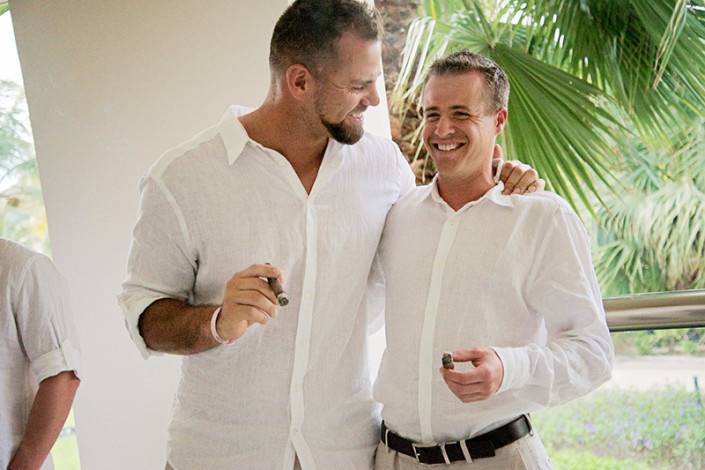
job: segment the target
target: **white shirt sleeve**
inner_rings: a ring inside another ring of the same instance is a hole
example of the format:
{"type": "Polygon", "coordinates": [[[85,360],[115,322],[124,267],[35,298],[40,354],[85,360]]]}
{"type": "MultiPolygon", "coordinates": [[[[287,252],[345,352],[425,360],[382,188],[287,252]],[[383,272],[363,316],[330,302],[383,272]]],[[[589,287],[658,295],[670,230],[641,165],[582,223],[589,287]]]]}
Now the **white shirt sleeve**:
{"type": "Polygon", "coordinates": [[[559,207],[549,220],[526,286],[525,297],[530,310],[544,318],[547,334],[547,345],[530,344],[523,347],[510,347],[494,348],[504,365],[504,380],[498,392],[511,391],[516,397],[544,406],[557,405],[588,393],[610,378],[613,359],[613,346],[606,323],[601,296],[592,263],[589,239],[578,217],[568,207],[559,207]]]}
{"type": "Polygon", "coordinates": [[[126,325],[132,339],[145,359],[157,352],[148,349],[139,331],[138,324],[141,315],[147,307],[157,300],[164,298],[169,298],[186,301],[190,298],[195,279],[196,267],[196,257],[189,246],[189,237],[184,219],[172,195],[160,181],[148,176],[141,183],[140,209],[132,240],[128,262],[128,275],[118,299],[125,316],[126,325]]]}
{"type": "Polygon", "coordinates": [[[14,310],[21,344],[30,362],[31,368],[38,382],[64,371],[73,371],[79,377],[79,364],[80,360],[78,334],[73,321],[69,304],[67,286],[51,261],[44,256],[37,255],[29,260],[20,279],[19,289],[14,310]]]}

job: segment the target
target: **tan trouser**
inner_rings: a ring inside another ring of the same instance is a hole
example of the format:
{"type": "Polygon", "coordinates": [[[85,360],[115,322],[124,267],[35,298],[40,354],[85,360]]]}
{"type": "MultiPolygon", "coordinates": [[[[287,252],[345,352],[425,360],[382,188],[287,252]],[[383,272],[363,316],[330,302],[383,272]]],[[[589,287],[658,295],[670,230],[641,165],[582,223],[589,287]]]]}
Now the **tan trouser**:
{"type": "Polygon", "coordinates": [[[550,470],[552,467],[539,436],[535,433],[526,436],[497,450],[494,457],[478,459],[471,462],[460,461],[449,464],[444,463],[431,465],[420,464],[412,457],[397,452],[387,448],[383,442],[378,445],[376,453],[374,470],[393,470],[440,469],[457,470],[463,469],[472,470],[550,470]]]}
{"type": "MultiPolygon", "coordinates": [[[[292,470],[301,470],[300,464],[298,460],[298,457],[295,458],[294,469],[292,470]]],[[[172,466],[167,462],[165,468],[165,470],[174,470],[172,466]]]]}

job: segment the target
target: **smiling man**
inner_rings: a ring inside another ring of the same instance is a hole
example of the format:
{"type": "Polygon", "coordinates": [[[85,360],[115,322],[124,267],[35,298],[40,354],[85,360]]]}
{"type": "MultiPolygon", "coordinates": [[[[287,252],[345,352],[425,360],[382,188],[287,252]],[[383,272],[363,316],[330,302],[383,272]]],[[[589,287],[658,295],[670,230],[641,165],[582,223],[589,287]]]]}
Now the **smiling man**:
{"type": "MultiPolygon", "coordinates": [[[[374,10],[355,0],[297,0],[282,14],[273,31],[270,53],[271,88],[265,102],[255,110],[229,109],[219,124],[162,156],[142,182],[140,207],[121,302],[131,336],[145,357],[160,352],[184,355],[169,435],[167,466],[176,470],[262,469],[347,470],[371,468],[377,439],[378,413],[372,398],[367,349],[368,331],[381,296],[371,285],[374,258],[388,209],[415,184],[407,162],[392,142],[363,132],[363,111],[380,103],[375,83],[380,74],[380,21],[374,10]],[[278,277],[290,297],[290,304],[278,312],[277,300],[265,277],[278,277]]],[[[530,171],[523,179],[521,171],[507,178],[522,183],[521,192],[537,181],[530,171]]]]}
{"type": "Polygon", "coordinates": [[[496,137],[507,125],[509,84],[506,75],[495,62],[464,50],[433,63],[423,92],[424,142],[439,171],[432,184],[412,190],[393,207],[386,222],[380,252],[386,283],[386,323],[387,345],[374,394],[383,405],[384,424],[376,457],[376,470],[419,469],[433,463],[474,470],[542,469],[551,468],[546,453],[526,414],[532,411],[562,403],[591,391],[610,377],[613,350],[591,261],[589,241],[581,222],[563,199],[551,193],[503,196],[503,183],[495,183],[490,167],[496,137]],[[459,368],[442,368],[443,352],[450,351],[459,368]]]}

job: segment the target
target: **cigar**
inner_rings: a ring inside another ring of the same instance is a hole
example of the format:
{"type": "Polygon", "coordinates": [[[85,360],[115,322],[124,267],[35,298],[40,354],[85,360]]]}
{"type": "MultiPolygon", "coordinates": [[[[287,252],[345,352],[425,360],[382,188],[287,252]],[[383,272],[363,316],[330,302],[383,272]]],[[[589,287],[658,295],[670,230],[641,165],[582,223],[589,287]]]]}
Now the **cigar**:
{"type": "MultiPolygon", "coordinates": [[[[284,306],[288,305],[289,301],[288,295],[286,293],[283,289],[278,279],[274,277],[267,277],[268,284],[272,289],[275,295],[280,306],[284,306]]],[[[270,265],[270,262],[265,264],[270,265]]]]}
{"type": "Polygon", "coordinates": [[[448,369],[454,369],[454,364],[452,356],[452,354],[448,352],[444,352],[442,356],[442,362],[443,368],[448,369]]]}

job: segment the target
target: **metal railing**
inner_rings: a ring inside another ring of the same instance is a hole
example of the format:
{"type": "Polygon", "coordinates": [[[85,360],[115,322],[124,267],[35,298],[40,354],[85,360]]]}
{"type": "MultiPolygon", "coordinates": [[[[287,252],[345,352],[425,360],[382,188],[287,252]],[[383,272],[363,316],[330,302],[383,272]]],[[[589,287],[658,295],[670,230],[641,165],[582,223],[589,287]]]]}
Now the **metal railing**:
{"type": "Polygon", "coordinates": [[[604,306],[609,328],[611,332],[682,328],[705,327],[705,289],[695,290],[640,294],[621,297],[608,298],[604,299],[604,306]]]}

